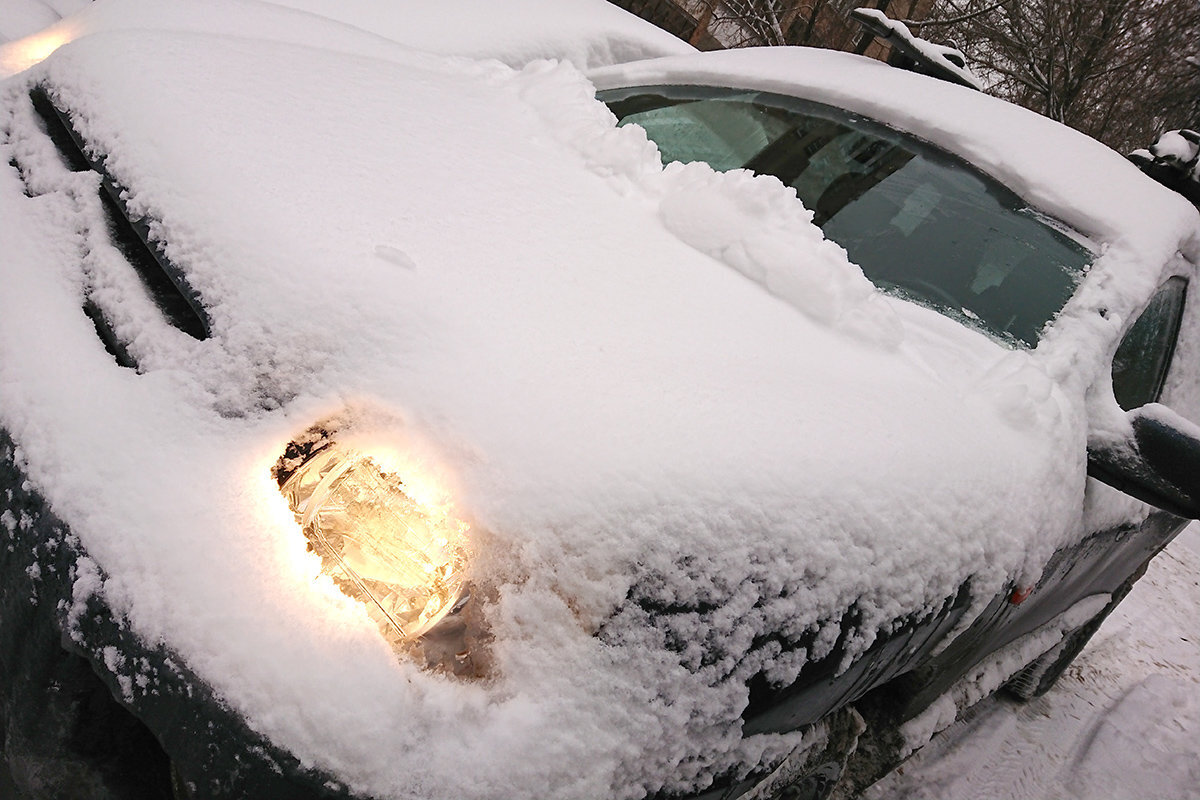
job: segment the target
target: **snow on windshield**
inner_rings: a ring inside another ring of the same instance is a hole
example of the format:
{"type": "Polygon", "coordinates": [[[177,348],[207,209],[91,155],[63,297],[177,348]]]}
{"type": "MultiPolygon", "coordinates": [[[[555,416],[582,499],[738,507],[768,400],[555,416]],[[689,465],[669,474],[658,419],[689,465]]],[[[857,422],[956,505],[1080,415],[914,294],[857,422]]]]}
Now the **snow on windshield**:
{"type": "Polygon", "coordinates": [[[1083,393],[1053,382],[1035,354],[1011,351],[929,310],[881,297],[777,180],[662,165],[640,130],[619,129],[581,74],[567,64],[536,63],[517,73],[494,62],[451,61],[377,44],[370,57],[231,36],[139,32],[84,36],[3,86],[3,164],[0,174],[0,247],[7,290],[0,295],[0,421],[19,443],[24,468],[100,569],[77,592],[97,591],[148,642],[164,641],[259,733],[361,792],[381,797],[629,798],[704,785],[716,774],[778,759],[799,742],[798,734],[741,737],[746,678],[759,669],[782,681],[831,648],[847,607],[862,613],[846,655],[862,651],[892,619],[940,606],[967,578],[981,599],[1034,573],[1057,545],[1078,536],[1084,482],[1083,393]],[[362,610],[325,582],[269,472],[289,441],[316,422],[337,413],[448,496],[472,528],[475,580],[489,585],[494,667],[486,681],[459,682],[397,659],[362,610]],[[198,342],[166,324],[107,240],[93,173],[66,171],[24,99],[32,83],[43,81],[117,180],[206,304],[214,335],[198,342]],[[679,652],[625,600],[636,585],[682,606],[718,609],[679,631],[707,653],[679,652]],[[85,292],[103,307],[140,365],[140,374],[113,363],[80,310],[85,292]],[[783,658],[755,638],[782,630],[818,632],[812,652],[783,658]]]}

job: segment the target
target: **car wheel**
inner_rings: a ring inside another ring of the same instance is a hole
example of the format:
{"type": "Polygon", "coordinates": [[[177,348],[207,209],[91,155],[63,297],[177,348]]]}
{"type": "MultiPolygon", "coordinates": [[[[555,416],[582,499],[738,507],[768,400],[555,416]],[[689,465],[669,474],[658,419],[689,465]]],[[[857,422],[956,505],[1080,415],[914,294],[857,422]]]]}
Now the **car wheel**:
{"type": "Polygon", "coordinates": [[[1129,592],[1134,584],[1144,573],[1149,562],[1147,561],[1116,591],[1108,605],[1097,615],[1081,626],[1067,633],[1057,645],[1026,666],[1005,684],[1003,690],[1009,695],[1021,701],[1026,702],[1043,695],[1055,685],[1065,671],[1080,653],[1111,612],[1129,592]]]}
{"type": "Polygon", "coordinates": [[[859,737],[867,729],[862,717],[854,708],[846,707],[830,715],[824,722],[826,739],[824,746],[808,752],[800,763],[779,770],[783,773],[791,773],[786,778],[782,775],[761,793],[752,796],[757,797],[769,797],[773,800],[828,800],[838,788],[846,769],[847,763],[857,749],[859,737]]]}
{"type": "Polygon", "coordinates": [[[1005,692],[1016,699],[1027,702],[1048,692],[1057,682],[1067,668],[1084,648],[1108,613],[1104,612],[1084,625],[1069,632],[1059,644],[1032,662],[1015,675],[1004,687],[1005,692]]]}

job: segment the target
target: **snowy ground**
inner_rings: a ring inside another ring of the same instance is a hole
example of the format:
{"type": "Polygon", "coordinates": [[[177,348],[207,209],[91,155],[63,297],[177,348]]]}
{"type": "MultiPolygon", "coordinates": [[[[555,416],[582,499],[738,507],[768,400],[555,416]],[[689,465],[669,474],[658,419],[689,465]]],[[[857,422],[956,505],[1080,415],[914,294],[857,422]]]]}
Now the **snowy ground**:
{"type": "Polygon", "coordinates": [[[1053,690],[1045,696],[1025,705],[1002,697],[983,702],[969,718],[954,725],[866,794],[869,800],[908,798],[1037,800],[1074,797],[1109,800],[1128,798],[1200,798],[1200,525],[1193,525],[1160,555],[1053,690]]]}

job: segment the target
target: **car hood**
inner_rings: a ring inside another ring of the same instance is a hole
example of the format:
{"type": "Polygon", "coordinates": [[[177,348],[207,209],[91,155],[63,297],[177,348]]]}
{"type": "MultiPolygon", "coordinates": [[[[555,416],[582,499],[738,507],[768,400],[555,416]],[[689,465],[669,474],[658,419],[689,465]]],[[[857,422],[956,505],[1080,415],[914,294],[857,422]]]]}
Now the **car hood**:
{"type": "MultiPolygon", "coordinates": [[[[695,166],[663,168],[639,129],[620,129],[572,67],[541,63],[517,72],[497,64],[444,60],[391,45],[368,56],[238,37],[169,32],[113,32],[83,37],[4,85],[4,170],[0,171],[0,248],[5,254],[0,310],[0,423],[15,436],[26,473],[89,553],[72,601],[99,594],[146,642],[163,642],[259,733],[358,791],[381,797],[629,797],[704,784],[714,774],[777,758],[800,741],[797,734],[740,737],[747,678],[760,670],[785,683],[805,660],[829,652],[847,607],[862,615],[846,646],[851,657],[893,619],[937,607],[969,578],[976,597],[989,598],[1010,580],[1034,574],[1055,546],[1076,535],[1084,478],[1081,400],[1060,390],[1029,352],[1012,351],[929,310],[880,297],[779,182],[695,166]],[[390,650],[360,608],[325,583],[270,473],[289,441],[331,415],[349,419],[360,440],[399,453],[408,479],[437,488],[471,526],[474,579],[488,585],[493,664],[489,677],[467,682],[422,670],[390,650]],[[36,82],[63,108],[205,304],[213,335],[199,342],[167,324],[107,240],[93,173],[65,171],[25,97],[36,82]],[[86,295],[102,307],[141,369],[114,364],[81,310],[86,295]],[[686,611],[664,632],[628,601],[634,594],[686,611]],[[757,643],[779,631],[814,643],[785,657],[757,643]]],[[[133,695],[155,690],[132,659],[105,656],[133,695]]]]}

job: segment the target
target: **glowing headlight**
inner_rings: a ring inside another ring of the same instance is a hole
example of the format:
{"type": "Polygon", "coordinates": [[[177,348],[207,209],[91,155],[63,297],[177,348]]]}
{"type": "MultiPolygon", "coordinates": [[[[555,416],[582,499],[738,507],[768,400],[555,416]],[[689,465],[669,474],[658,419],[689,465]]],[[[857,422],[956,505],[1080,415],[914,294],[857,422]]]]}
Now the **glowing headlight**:
{"type": "Polygon", "coordinates": [[[398,477],[384,472],[370,456],[330,446],[312,455],[286,481],[281,489],[310,543],[322,559],[322,571],[330,576],[348,596],[363,602],[393,644],[409,642],[431,628],[455,607],[464,593],[466,524],[413,500],[398,477]]]}

